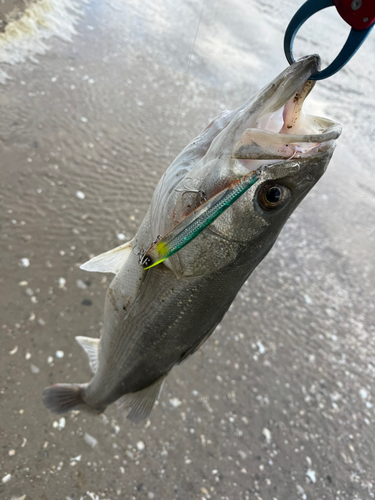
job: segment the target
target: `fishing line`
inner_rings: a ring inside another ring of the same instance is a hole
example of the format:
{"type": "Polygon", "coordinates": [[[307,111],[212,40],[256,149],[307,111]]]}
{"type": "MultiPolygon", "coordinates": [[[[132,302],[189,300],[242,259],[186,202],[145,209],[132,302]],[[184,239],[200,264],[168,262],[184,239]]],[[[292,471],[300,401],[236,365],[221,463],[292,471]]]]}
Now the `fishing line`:
{"type": "MultiPolygon", "coordinates": [[[[203,0],[202,6],[192,46],[190,52],[187,66],[184,78],[184,82],[182,90],[180,97],[178,108],[177,115],[172,128],[172,134],[169,141],[168,146],[168,151],[167,162],[169,163],[171,152],[171,146],[173,142],[175,134],[175,129],[177,126],[180,114],[181,105],[188,79],[192,57],[194,50],[199,30],[203,15],[204,8],[207,0],[203,0]]],[[[161,179],[161,183],[158,189],[159,193],[156,205],[157,207],[160,203],[160,198],[162,195],[162,189],[166,175],[165,171],[161,179]]],[[[151,227],[153,226],[154,220],[154,211],[152,206],[151,214],[152,220],[151,227]]]]}
{"type": "MultiPolygon", "coordinates": [[[[178,124],[182,101],[187,83],[190,69],[191,62],[196,42],[197,37],[202,19],[206,0],[204,0],[202,6],[199,18],[198,23],[193,42],[188,59],[188,63],[184,78],[184,82],[182,91],[180,97],[177,114],[174,125],[172,129],[172,134],[171,138],[169,142],[169,146],[172,144],[174,137],[175,130],[178,124]]],[[[169,147],[168,160],[171,152],[169,147]]]]}

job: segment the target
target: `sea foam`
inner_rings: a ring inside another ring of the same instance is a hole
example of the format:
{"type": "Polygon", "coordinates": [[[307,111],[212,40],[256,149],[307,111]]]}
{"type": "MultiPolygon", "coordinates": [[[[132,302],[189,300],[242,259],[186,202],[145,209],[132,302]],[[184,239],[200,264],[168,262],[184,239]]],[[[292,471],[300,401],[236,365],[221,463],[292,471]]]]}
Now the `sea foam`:
{"type": "Polygon", "coordinates": [[[73,36],[76,34],[75,25],[78,21],[82,12],[82,7],[88,0],[82,0],[78,2],[74,0],[38,0],[30,4],[30,5],[19,18],[8,23],[3,33],[0,33],[0,83],[5,83],[7,79],[11,78],[6,71],[6,65],[13,65],[24,62],[28,59],[35,63],[39,62],[35,56],[45,54],[49,48],[48,41],[51,37],[56,36],[66,41],[71,41],[73,36]]]}

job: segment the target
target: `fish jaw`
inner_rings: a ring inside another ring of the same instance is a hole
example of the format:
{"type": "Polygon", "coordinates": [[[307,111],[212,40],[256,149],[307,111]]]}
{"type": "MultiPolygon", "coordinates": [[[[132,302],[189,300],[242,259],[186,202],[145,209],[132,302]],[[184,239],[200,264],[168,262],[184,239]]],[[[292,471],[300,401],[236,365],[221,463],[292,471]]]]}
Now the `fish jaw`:
{"type": "Polygon", "coordinates": [[[263,163],[264,178],[249,195],[253,195],[252,201],[256,212],[261,216],[269,234],[273,231],[277,235],[291,214],[326,171],[342,129],[341,125],[329,119],[312,115],[306,115],[303,111],[303,104],[316,83],[308,79],[320,66],[319,56],[307,56],[294,63],[277,77],[271,84],[261,91],[244,110],[242,119],[236,117],[233,121],[238,121],[236,136],[240,136],[233,148],[231,157],[248,169],[253,170],[259,163],[263,163]],[[275,213],[271,210],[262,210],[259,200],[267,188],[279,184],[281,189],[287,189],[289,201],[275,213]],[[291,162],[299,167],[286,174],[291,162]]]}
{"type": "Polygon", "coordinates": [[[315,85],[308,77],[319,69],[320,61],[318,56],[313,55],[301,59],[293,64],[281,73],[277,78],[238,109],[230,124],[214,139],[206,156],[206,161],[225,156],[240,159],[255,160],[253,164],[248,164],[250,169],[254,169],[259,165],[256,160],[268,161],[272,162],[282,159],[306,156],[335,147],[333,141],[338,138],[341,132],[341,126],[331,120],[314,116],[305,115],[302,108],[305,100],[315,85]]]}

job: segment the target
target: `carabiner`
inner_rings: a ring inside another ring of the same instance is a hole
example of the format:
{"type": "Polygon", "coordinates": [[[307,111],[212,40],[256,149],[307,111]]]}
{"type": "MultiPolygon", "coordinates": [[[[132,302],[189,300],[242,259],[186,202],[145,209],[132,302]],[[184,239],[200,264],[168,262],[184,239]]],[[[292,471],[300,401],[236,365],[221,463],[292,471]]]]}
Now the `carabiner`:
{"type": "Polygon", "coordinates": [[[330,77],[341,69],[352,57],[357,51],[369,34],[373,27],[375,22],[375,4],[374,0],[307,0],[296,13],[290,22],[285,33],[284,42],[284,50],[287,60],[291,65],[295,60],[293,54],[293,45],[296,34],[305,21],[320,10],[333,6],[335,6],[341,16],[352,28],[346,42],[338,55],[330,65],[323,70],[316,73],[310,77],[310,80],[321,80],[330,77]]]}

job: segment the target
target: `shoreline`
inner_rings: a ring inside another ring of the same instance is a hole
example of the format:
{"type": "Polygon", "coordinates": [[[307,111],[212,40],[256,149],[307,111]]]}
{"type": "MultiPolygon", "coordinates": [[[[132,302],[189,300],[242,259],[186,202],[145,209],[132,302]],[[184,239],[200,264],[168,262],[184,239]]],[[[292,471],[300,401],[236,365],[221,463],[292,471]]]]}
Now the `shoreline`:
{"type": "Polygon", "coordinates": [[[0,33],[5,31],[6,26],[12,21],[17,20],[22,16],[25,11],[30,5],[37,0],[4,0],[4,2],[0,4],[0,33]]]}

